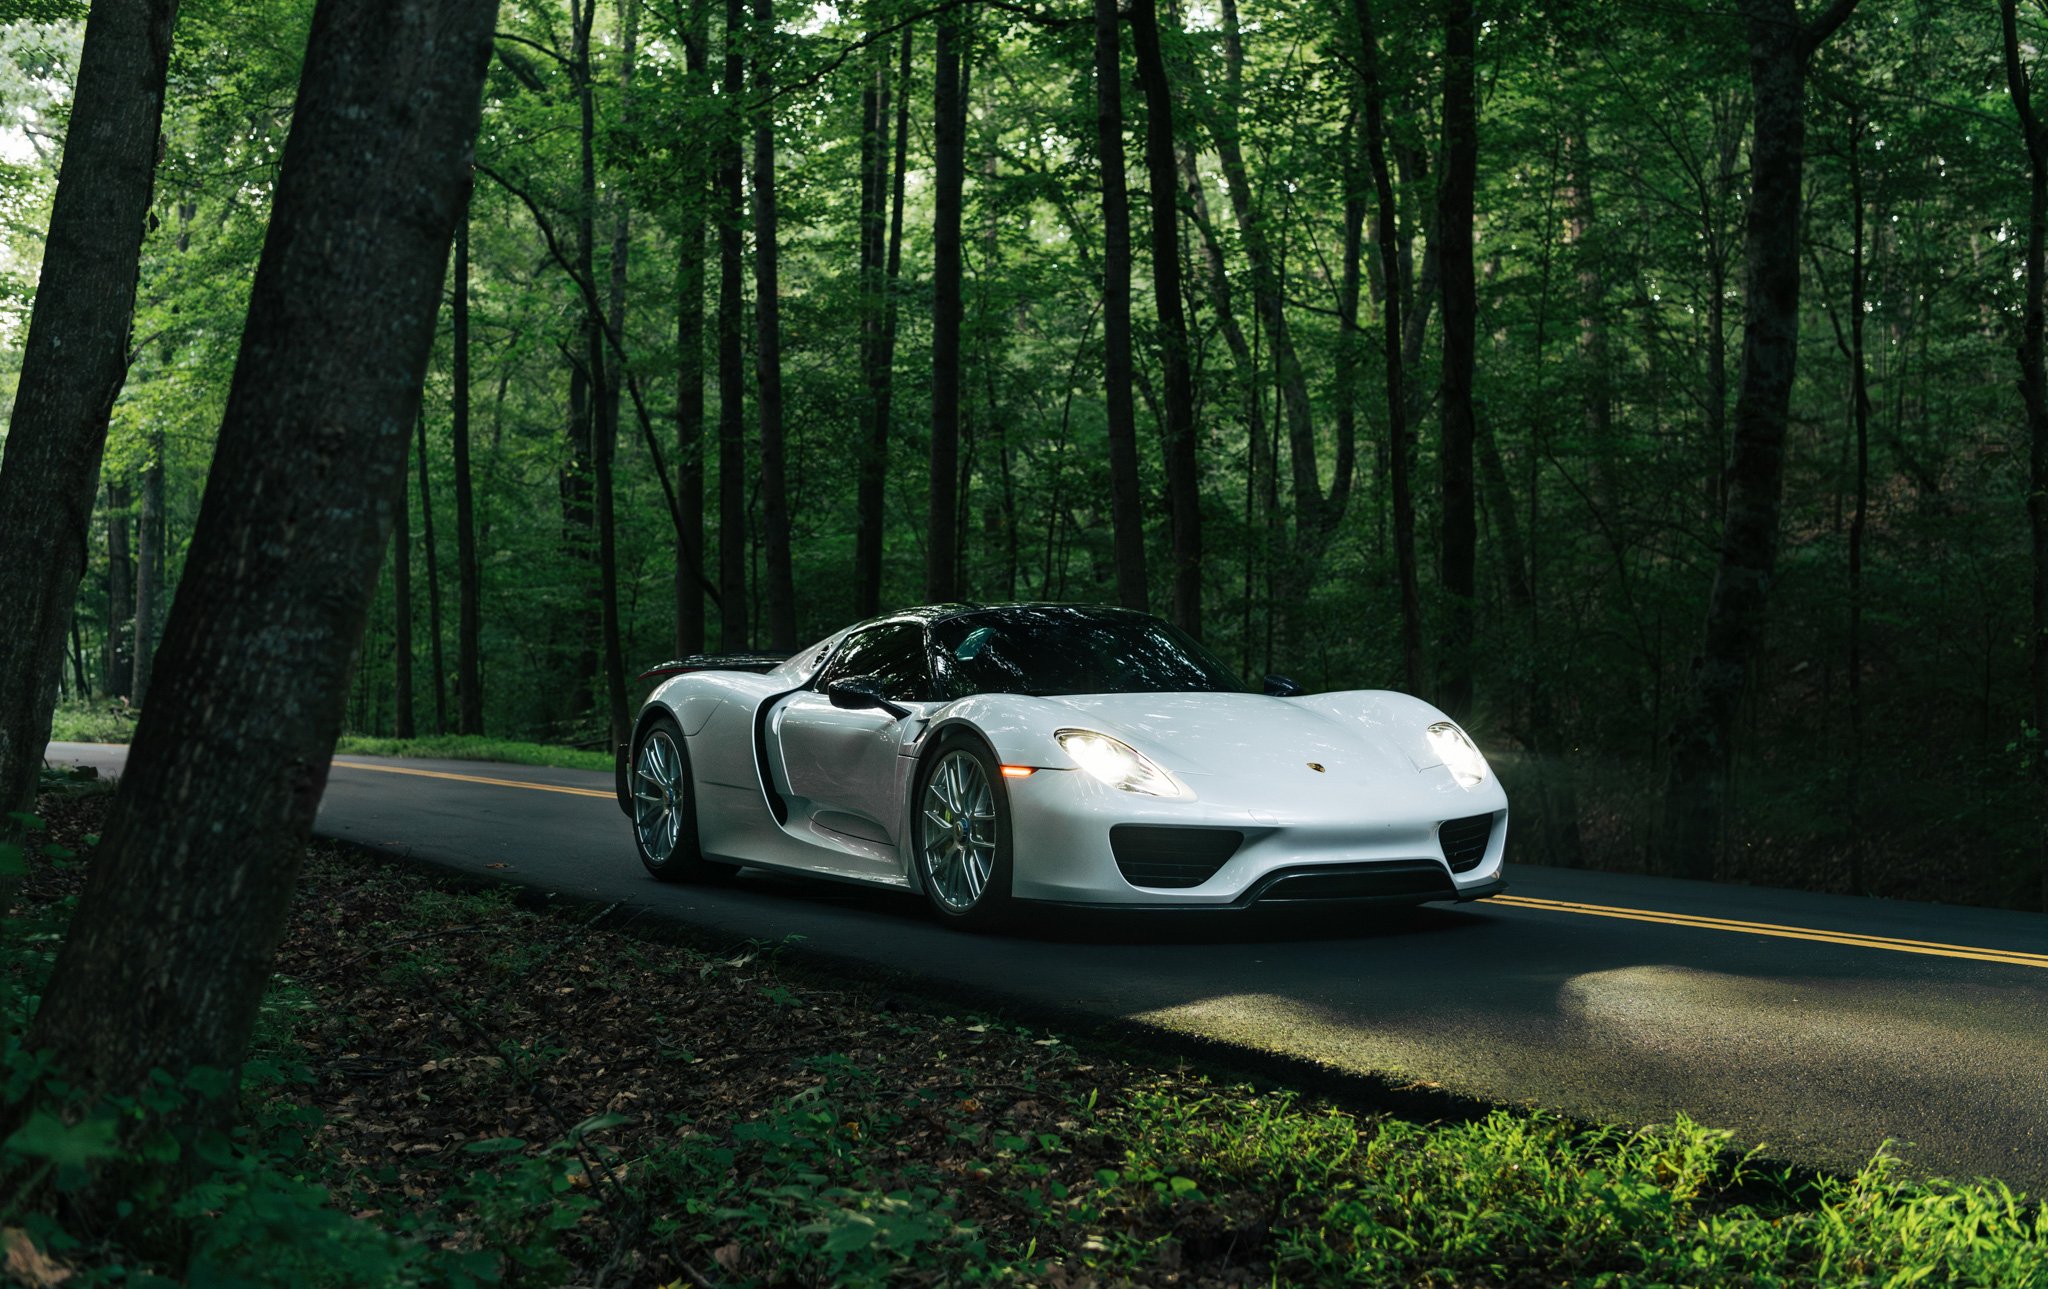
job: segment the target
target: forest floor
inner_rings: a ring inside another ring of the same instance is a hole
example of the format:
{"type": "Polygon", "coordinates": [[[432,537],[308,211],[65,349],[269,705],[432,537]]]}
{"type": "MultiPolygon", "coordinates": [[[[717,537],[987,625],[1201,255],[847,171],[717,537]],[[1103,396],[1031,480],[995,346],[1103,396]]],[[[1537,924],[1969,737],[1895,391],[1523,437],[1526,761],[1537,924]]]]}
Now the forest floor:
{"type": "MultiPolygon", "coordinates": [[[[152,1274],[234,1284],[874,1285],[984,1283],[1046,1285],[1422,1284],[1427,1285],[1902,1283],[2048,1287],[2048,1211],[2000,1186],[1911,1182],[1881,1158],[1857,1177],[1797,1177],[1729,1154],[1725,1135],[1686,1121],[1632,1132],[1505,1109],[1425,1124],[825,975],[794,945],[681,943],[622,909],[559,905],[536,892],[472,885],[319,843],[311,847],[243,1086],[246,1129],[204,1158],[217,1170],[196,1192],[139,1191],[125,1219],[84,1219],[58,1190],[17,1191],[58,1148],[23,1131],[0,1146],[5,1271],[27,1285],[150,1284],[152,1274]],[[136,1252],[166,1243],[188,1248],[183,1269],[136,1252]]],[[[0,997],[18,1034],[78,893],[107,799],[102,792],[49,792],[10,917],[0,997]]],[[[22,1097],[32,1059],[9,1047],[8,1096],[22,1097]]]]}

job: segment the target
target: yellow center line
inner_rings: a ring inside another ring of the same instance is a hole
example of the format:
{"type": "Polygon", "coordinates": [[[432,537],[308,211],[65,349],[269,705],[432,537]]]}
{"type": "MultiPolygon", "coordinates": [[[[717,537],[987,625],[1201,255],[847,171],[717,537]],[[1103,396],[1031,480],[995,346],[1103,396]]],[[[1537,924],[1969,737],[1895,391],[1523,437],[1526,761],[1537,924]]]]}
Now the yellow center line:
{"type": "Polygon", "coordinates": [[[372,764],[359,761],[344,761],[336,759],[333,763],[336,767],[471,783],[494,786],[526,789],[615,800],[615,793],[610,791],[462,774],[395,766],[372,764]]]}
{"type": "Polygon", "coordinates": [[[1533,909],[1791,939],[1925,955],[2048,969],[2048,954],[1941,943],[1704,916],[1509,895],[1494,896],[1489,902],[1533,909]]]}

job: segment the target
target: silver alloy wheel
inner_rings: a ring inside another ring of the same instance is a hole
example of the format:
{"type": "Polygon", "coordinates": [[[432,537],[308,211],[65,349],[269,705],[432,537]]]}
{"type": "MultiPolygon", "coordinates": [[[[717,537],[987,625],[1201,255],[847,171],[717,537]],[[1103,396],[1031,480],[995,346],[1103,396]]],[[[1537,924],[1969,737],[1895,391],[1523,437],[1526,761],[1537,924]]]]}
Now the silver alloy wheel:
{"type": "Polygon", "coordinates": [[[643,852],[657,864],[671,858],[679,839],[686,793],[681,756],[670,735],[664,730],[657,729],[650,734],[641,747],[635,768],[634,805],[635,827],[643,852]]]}
{"type": "Polygon", "coordinates": [[[994,867],[996,848],[996,819],[993,792],[980,761],[968,752],[956,750],[944,753],[927,779],[921,807],[919,847],[927,885],[936,899],[952,912],[967,913],[981,901],[994,867]]]}

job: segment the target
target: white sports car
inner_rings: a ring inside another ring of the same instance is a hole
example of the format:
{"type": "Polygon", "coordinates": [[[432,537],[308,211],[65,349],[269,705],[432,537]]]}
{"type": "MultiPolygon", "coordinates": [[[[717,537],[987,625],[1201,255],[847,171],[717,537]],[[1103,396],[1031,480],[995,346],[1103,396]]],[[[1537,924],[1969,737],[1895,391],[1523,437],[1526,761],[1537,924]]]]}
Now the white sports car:
{"type": "Polygon", "coordinates": [[[621,769],[619,793],[645,867],[661,880],[722,878],[744,865],[922,892],[942,921],[983,926],[1021,904],[1228,909],[1292,901],[1466,901],[1501,892],[1507,797],[1466,733],[1429,704],[1396,692],[1361,690],[1309,695],[1279,676],[1255,694],[1199,643],[1161,620],[1132,610],[1052,604],[915,608],[852,626],[785,659],[750,656],[682,659],[646,673],[665,677],[643,706],[621,769]]]}

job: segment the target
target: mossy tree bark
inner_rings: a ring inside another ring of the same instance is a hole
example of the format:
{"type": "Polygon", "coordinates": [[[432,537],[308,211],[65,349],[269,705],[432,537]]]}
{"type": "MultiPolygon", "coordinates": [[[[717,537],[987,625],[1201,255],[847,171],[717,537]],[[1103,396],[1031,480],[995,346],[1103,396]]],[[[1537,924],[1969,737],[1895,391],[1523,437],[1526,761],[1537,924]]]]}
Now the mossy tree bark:
{"type": "MultiPolygon", "coordinates": [[[[157,695],[138,734],[68,936],[30,1030],[30,1046],[51,1051],[64,1078],[90,1093],[137,1093],[158,1068],[178,1078],[197,1067],[237,1068],[254,1022],[343,715],[347,684],[390,531],[478,121],[497,0],[319,0],[215,458],[178,597],[157,660],[157,695]]],[[[208,1117],[232,1114],[232,1093],[208,1117]]]]}
{"type": "Polygon", "coordinates": [[[139,257],[151,200],[176,0],[100,0],[87,21],[62,165],[0,471],[0,621],[8,625],[0,644],[0,830],[8,813],[29,810],[51,724],[67,631],[87,560],[91,515],[111,410],[127,372],[139,257]]]}

